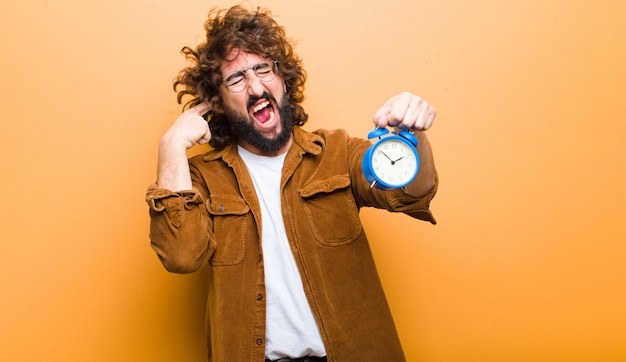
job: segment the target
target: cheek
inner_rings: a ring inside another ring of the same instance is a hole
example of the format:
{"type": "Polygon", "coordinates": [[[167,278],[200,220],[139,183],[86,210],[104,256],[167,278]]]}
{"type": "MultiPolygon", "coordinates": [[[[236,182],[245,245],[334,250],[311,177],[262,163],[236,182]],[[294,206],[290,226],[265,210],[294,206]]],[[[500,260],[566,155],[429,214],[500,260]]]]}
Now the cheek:
{"type": "Polygon", "coordinates": [[[239,112],[247,113],[246,104],[245,93],[241,92],[243,93],[231,94],[223,96],[224,105],[232,110],[239,112]]]}
{"type": "Polygon", "coordinates": [[[276,84],[271,86],[270,92],[279,103],[282,103],[286,93],[286,84],[283,82],[277,82],[276,84]]]}

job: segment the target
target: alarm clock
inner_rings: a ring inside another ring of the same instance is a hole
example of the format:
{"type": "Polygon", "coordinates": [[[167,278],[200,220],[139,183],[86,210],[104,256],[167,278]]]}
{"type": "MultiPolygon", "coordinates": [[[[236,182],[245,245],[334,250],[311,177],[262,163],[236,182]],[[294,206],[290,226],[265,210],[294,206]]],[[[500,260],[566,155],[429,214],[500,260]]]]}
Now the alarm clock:
{"type": "Polygon", "coordinates": [[[417,138],[410,132],[406,130],[402,130],[390,132],[387,128],[378,128],[368,133],[368,139],[379,138],[371,147],[369,147],[363,156],[362,165],[363,174],[370,184],[370,188],[375,187],[382,190],[387,190],[399,188],[403,188],[408,184],[414,180],[418,173],[420,165],[420,159],[416,148],[418,144],[417,138]]]}

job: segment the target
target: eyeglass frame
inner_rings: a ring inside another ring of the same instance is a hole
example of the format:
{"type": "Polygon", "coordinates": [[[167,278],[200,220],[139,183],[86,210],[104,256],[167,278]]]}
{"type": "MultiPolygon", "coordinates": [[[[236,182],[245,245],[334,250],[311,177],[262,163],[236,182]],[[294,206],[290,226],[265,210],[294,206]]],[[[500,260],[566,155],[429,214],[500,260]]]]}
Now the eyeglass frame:
{"type": "Polygon", "coordinates": [[[240,93],[244,91],[249,85],[250,79],[247,73],[250,70],[252,70],[255,76],[262,82],[269,82],[275,79],[276,75],[278,75],[278,70],[279,62],[275,60],[267,60],[262,62],[257,63],[251,67],[250,67],[234,72],[225,79],[220,83],[230,91],[234,93],[240,93]],[[264,79],[257,74],[258,67],[263,65],[273,65],[270,71],[274,76],[269,79],[264,79]],[[232,87],[237,86],[239,82],[230,85],[226,84],[227,80],[231,78],[240,76],[241,74],[245,78],[241,81],[244,82],[243,87],[239,90],[233,90],[232,87]],[[271,64],[269,62],[271,61],[271,64]]]}

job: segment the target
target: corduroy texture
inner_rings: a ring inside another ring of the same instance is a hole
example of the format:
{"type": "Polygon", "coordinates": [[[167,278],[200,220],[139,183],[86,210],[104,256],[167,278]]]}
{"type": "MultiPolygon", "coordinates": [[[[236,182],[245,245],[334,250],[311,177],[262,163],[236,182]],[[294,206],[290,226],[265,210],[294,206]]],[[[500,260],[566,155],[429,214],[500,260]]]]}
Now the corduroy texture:
{"type": "MultiPolygon", "coordinates": [[[[343,130],[308,133],[296,126],[294,133],[294,143],[285,160],[282,179],[282,211],[289,242],[301,275],[306,295],[319,327],[330,361],[404,361],[404,356],[365,233],[359,218],[360,207],[373,207],[402,212],[435,223],[428,205],[437,190],[437,179],[433,168],[431,174],[432,190],[423,197],[410,196],[402,190],[384,191],[370,188],[361,171],[361,158],[371,142],[349,137],[343,130]]],[[[207,333],[210,361],[262,361],[264,357],[265,320],[264,277],[260,223],[261,214],[254,188],[245,166],[232,145],[221,151],[195,157],[190,160],[194,191],[175,193],[149,186],[147,196],[151,218],[151,239],[153,247],[166,268],[173,272],[185,273],[195,271],[209,263],[210,282],[207,309],[207,333]]]]}

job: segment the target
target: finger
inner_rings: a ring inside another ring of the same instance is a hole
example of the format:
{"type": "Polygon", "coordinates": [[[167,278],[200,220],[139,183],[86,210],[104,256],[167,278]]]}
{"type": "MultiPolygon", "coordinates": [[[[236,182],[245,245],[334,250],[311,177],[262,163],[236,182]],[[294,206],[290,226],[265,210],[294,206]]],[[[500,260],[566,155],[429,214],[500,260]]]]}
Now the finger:
{"type": "Polygon", "coordinates": [[[427,107],[424,108],[420,115],[419,125],[421,130],[426,130],[430,128],[431,127],[435,117],[436,113],[435,109],[431,106],[426,103],[427,107]]]}
{"type": "Polygon", "coordinates": [[[427,127],[427,123],[428,117],[431,107],[424,101],[420,101],[419,107],[418,107],[417,111],[417,115],[414,126],[413,127],[414,130],[425,130],[427,127]]]}
{"type": "Polygon", "coordinates": [[[206,144],[209,142],[209,139],[208,139],[204,137],[202,138],[201,138],[196,142],[201,145],[206,144]]]}
{"type": "Polygon", "coordinates": [[[200,103],[190,109],[194,111],[194,112],[200,115],[204,115],[205,114],[209,111],[211,107],[208,101],[207,101],[200,103]]]}
{"type": "Polygon", "coordinates": [[[408,113],[411,113],[411,116],[406,116],[410,120],[412,119],[411,129],[416,130],[426,130],[431,127],[436,113],[434,108],[424,100],[416,96],[415,100],[414,105],[408,113]]]}
{"type": "Polygon", "coordinates": [[[376,112],[373,117],[373,121],[377,128],[384,128],[388,126],[388,116],[390,108],[390,102],[388,101],[380,108],[376,112]]]}
{"type": "Polygon", "coordinates": [[[420,118],[425,108],[422,100],[418,97],[414,96],[407,105],[407,109],[401,123],[400,127],[404,128],[413,129],[419,128],[423,125],[420,118]]]}
{"type": "Polygon", "coordinates": [[[393,98],[393,103],[388,115],[389,126],[402,126],[403,122],[407,116],[407,113],[411,104],[412,99],[412,95],[410,93],[404,92],[393,98]]]}
{"type": "Polygon", "coordinates": [[[430,129],[429,128],[433,125],[435,117],[436,117],[436,111],[435,109],[431,107],[430,110],[427,115],[424,130],[430,129]]]}
{"type": "Polygon", "coordinates": [[[206,131],[202,137],[196,142],[200,144],[205,144],[209,142],[211,138],[211,133],[207,123],[206,131]]]}

